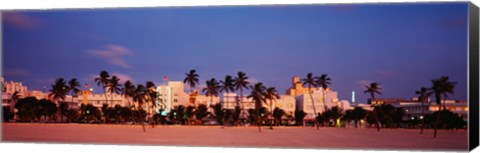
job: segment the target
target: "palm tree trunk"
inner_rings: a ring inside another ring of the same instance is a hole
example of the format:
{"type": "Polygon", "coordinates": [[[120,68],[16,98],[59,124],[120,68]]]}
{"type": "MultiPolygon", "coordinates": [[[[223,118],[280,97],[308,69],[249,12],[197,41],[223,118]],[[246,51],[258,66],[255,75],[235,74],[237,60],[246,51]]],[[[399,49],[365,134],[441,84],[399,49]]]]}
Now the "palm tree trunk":
{"type": "Polygon", "coordinates": [[[315,106],[312,94],[311,93],[311,89],[310,84],[308,87],[310,99],[311,99],[312,104],[314,112],[314,118],[315,124],[317,128],[318,131],[319,129],[319,127],[317,117],[316,107],[315,106]]]}
{"type": "MultiPolygon", "coordinates": [[[[373,110],[375,116],[377,129],[378,133],[380,131],[380,127],[378,115],[376,111],[375,110],[375,106],[373,110]]],[[[371,93],[371,97],[372,103],[375,101],[375,97],[374,97],[373,93],[371,93]]]]}
{"type": "Polygon", "coordinates": [[[261,127],[261,122],[259,108],[256,109],[257,119],[257,124],[259,132],[261,133],[261,129],[260,125],[261,127]]]}
{"type": "Polygon", "coordinates": [[[270,125],[270,129],[273,129],[273,114],[272,105],[273,101],[271,100],[270,100],[270,111],[272,119],[270,125]]]}
{"type": "MultiPolygon", "coordinates": [[[[105,85],[103,89],[104,91],[105,96],[104,94],[105,98],[106,101],[104,102],[108,104],[108,100],[106,92],[105,85]]],[[[102,115],[104,120],[103,124],[107,123],[106,122],[106,118],[104,113],[103,115],[102,115]]],[[[107,108],[108,108],[108,107],[107,106],[107,108]]]]}
{"type": "Polygon", "coordinates": [[[440,112],[441,114],[440,107],[441,107],[439,104],[439,111],[437,113],[437,117],[435,122],[434,131],[434,138],[436,138],[437,134],[438,122],[439,124],[440,116],[440,112]]]}
{"type": "Polygon", "coordinates": [[[140,122],[142,126],[143,130],[143,132],[146,132],[144,121],[144,120],[141,114],[140,113],[140,109],[138,107],[142,108],[141,107],[141,106],[140,104],[137,108],[137,114],[139,117],[141,122],[140,122]]]}
{"type": "Polygon", "coordinates": [[[327,109],[326,102],[325,91],[326,90],[322,88],[323,100],[324,98],[323,102],[324,108],[324,112],[327,111],[328,107],[327,109]]]}
{"type": "Polygon", "coordinates": [[[244,109],[243,98],[243,88],[240,88],[240,102],[242,111],[242,113],[244,109]]]}
{"type": "Polygon", "coordinates": [[[226,109],[228,109],[228,94],[230,93],[226,92],[226,109]]]}
{"type": "Polygon", "coordinates": [[[420,134],[424,133],[423,132],[423,129],[425,125],[424,116],[424,103],[422,100],[421,105],[421,113],[422,121],[421,125],[420,134]]]}

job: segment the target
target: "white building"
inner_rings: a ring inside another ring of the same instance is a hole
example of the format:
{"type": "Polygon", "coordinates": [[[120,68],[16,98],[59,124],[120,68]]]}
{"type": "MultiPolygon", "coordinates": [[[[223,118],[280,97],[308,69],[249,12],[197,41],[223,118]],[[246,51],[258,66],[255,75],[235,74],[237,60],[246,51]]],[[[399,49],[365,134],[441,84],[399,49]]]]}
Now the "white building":
{"type": "Polygon", "coordinates": [[[303,110],[306,114],[305,119],[314,119],[316,115],[314,113],[314,109],[313,105],[315,105],[316,114],[317,113],[323,113],[325,110],[324,101],[327,108],[331,108],[335,106],[337,106],[345,110],[350,108],[348,107],[350,107],[348,102],[346,101],[339,102],[336,91],[329,90],[325,91],[325,99],[323,96],[323,92],[322,94],[321,89],[317,89],[312,91],[311,97],[310,98],[310,94],[302,94],[295,97],[296,99],[296,110],[303,110]],[[312,98],[313,99],[313,103],[315,104],[312,104],[312,98]]]}
{"type": "Polygon", "coordinates": [[[168,113],[169,112],[174,108],[179,105],[187,106],[192,104],[189,101],[189,96],[188,94],[184,92],[184,86],[183,82],[179,81],[168,81],[167,85],[161,85],[156,88],[158,95],[156,102],[157,111],[161,109],[168,113]]]}

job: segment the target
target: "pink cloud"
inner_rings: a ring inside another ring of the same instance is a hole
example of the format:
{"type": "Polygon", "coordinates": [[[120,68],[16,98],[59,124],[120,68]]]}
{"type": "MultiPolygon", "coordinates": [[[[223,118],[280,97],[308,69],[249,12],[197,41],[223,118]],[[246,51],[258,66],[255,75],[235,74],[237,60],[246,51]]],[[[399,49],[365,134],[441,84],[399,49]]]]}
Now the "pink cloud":
{"type": "Polygon", "coordinates": [[[30,74],[30,72],[26,70],[20,69],[7,69],[4,71],[4,75],[9,76],[16,77],[20,77],[29,76],[30,74]]]}
{"type": "Polygon", "coordinates": [[[122,57],[132,54],[130,50],[120,45],[108,44],[109,45],[105,45],[102,49],[91,49],[86,51],[86,53],[90,54],[103,59],[108,63],[112,65],[119,66],[123,68],[132,68],[132,66],[125,61],[122,57]]]}
{"type": "Polygon", "coordinates": [[[356,82],[356,84],[362,87],[363,89],[363,87],[368,85],[374,81],[366,80],[360,80],[356,82]]]}
{"type": "Polygon", "coordinates": [[[7,25],[21,29],[25,29],[29,30],[37,28],[42,25],[42,21],[39,19],[32,16],[30,16],[24,13],[14,12],[5,12],[7,13],[2,13],[3,20],[6,24],[7,25]]]}
{"type": "Polygon", "coordinates": [[[125,81],[130,80],[132,82],[134,82],[134,79],[130,76],[129,75],[115,72],[111,74],[111,76],[115,75],[116,76],[120,79],[119,83],[123,84],[125,81]]]}

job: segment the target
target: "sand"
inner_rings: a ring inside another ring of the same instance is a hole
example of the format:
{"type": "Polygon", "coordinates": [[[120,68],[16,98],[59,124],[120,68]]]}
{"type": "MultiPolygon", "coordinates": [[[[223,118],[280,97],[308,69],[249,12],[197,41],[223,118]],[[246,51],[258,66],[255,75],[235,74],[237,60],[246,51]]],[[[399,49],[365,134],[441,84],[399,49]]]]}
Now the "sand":
{"type": "Polygon", "coordinates": [[[74,124],[39,124],[17,123],[4,123],[2,126],[2,141],[11,142],[25,142],[91,144],[149,145],[166,146],[198,146],[231,147],[276,148],[308,148],[331,149],[369,149],[392,150],[421,150],[436,151],[440,150],[457,151],[466,151],[468,146],[467,133],[465,130],[457,131],[439,131],[437,139],[433,139],[433,130],[425,130],[421,136],[418,129],[382,129],[379,133],[373,128],[369,129],[361,128],[357,129],[353,128],[321,128],[318,130],[313,127],[275,127],[271,130],[264,126],[260,134],[257,127],[227,127],[223,129],[219,126],[157,126],[153,129],[150,125],[146,127],[146,132],[143,132],[142,127],[138,125],[96,125],[74,124]]]}

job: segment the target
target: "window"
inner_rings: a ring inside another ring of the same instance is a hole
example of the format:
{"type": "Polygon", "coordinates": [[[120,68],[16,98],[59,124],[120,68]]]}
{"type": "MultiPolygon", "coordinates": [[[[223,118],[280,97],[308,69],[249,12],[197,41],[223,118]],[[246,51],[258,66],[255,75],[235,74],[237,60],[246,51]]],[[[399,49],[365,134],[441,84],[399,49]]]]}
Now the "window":
{"type": "Polygon", "coordinates": [[[177,99],[174,99],[175,104],[177,101],[178,103],[177,99]]]}

